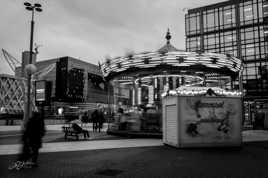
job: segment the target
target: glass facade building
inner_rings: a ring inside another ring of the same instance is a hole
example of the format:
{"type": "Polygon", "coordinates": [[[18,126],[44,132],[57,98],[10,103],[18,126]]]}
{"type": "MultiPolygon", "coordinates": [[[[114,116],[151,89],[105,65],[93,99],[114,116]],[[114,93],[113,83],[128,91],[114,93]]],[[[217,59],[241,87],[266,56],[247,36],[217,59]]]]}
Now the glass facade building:
{"type": "Polygon", "coordinates": [[[241,59],[244,63],[243,78],[243,84],[245,95],[245,99],[251,101],[258,99],[268,99],[268,20],[268,0],[231,0],[223,2],[193,9],[189,9],[187,14],[185,15],[186,45],[186,50],[189,51],[212,52],[229,54],[241,59]]]}

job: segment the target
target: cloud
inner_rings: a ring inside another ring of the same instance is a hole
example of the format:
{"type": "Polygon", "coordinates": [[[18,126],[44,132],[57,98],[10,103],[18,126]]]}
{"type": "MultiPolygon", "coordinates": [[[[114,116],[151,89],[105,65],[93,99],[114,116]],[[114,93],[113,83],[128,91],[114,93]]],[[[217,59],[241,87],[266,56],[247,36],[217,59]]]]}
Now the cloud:
{"type": "MultiPolygon", "coordinates": [[[[184,15],[183,8],[192,8],[220,1],[218,0],[213,0],[209,2],[202,0],[197,1],[193,0],[107,0],[49,0],[43,1],[39,1],[43,6],[43,12],[36,14],[34,42],[43,46],[39,48],[38,60],[50,59],[62,56],[69,56],[77,58],[96,64],[107,55],[114,57],[124,55],[128,51],[140,52],[143,51],[152,51],[156,50],[165,44],[165,32],[169,26],[172,37],[171,43],[179,49],[185,49],[184,22],[184,15]]],[[[21,51],[29,49],[30,23],[30,13],[24,9],[22,0],[11,1],[9,0],[4,0],[5,6],[0,6],[0,19],[1,23],[0,34],[0,48],[4,48],[17,58],[21,59],[21,51]]],[[[0,73],[6,72],[10,73],[2,64],[6,62],[1,61],[0,73]]]]}

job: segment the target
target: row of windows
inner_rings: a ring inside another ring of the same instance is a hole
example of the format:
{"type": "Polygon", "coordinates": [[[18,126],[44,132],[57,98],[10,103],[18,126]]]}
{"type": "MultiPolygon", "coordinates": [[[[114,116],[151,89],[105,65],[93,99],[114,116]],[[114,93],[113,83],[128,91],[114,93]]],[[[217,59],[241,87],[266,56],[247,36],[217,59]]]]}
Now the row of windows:
{"type": "Polygon", "coordinates": [[[232,46],[236,45],[236,31],[228,31],[226,32],[216,33],[208,35],[204,35],[204,46],[214,46],[218,47],[223,46],[232,46]]]}
{"type": "Polygon", "coordinates": [[[236,23],[235,16],[235,8],[233,4],[232,6],[228,6],[217,9],[210,10],[203,13],[203,17],[204,31],[205,32],[219,29],[220,27],[223,28],[235,27],[236,23]]]}
{"type": "MultiPolygon", "coordinates": [[[[241,55],[244,61],[249,61],[259,59],[265,59],[263,58],[267,57],[268,51],[266,47],[265,49],[265,43],[263,42],[261,43],[255,43],[243,45],[241,45],[241,55]]],[[[220,48],[216,45],[212,46],[204,46],[204,50],[208,52],[222,53],[226,54],[230,54],[234,56],[237,56],[238,54],[236,45],[230,46],[223,46],[223,44],[220,48]]],[[[194,51],[191,49],[195,49],[200,50],[200,47],[191,47],[191,45],[188,51],[194,51]]]]}
{"type": "Polygon", "coordinates": [[[268,67],[267,62],[265,63],[255,63],[245,64],[245,67],[243,71],[243,79],[247,90],[253,90],[260,91],[267,90],[268,88],[268,82],[267,77],[268,67]]]}
{"type": "Polygon", "coordinates": [[[263,26],[254,26],[256,27],[244,28],[243,28],[240,30],[241,34],[241,41],[242,45],[244,43],[251,43],[255,41],[253,40],[258,41],[264,41],[264,37],[265,35],[263,26]]]}
{"type": "Polygon", "coordinates": [[[262,63],[259,63],[255,62],[257,63],[252,63],[244,64],[244,69],[243,74],[245,77],[246,78],[250,79],[255,78],[259,78],[260,76],[260,70],[259,72],[261,64],[262,63]]]}
{"type": "MultiPolygon", "coordinates": [[[[236,21],[235,5],[231,5],[227,6],[218,8],[212,10],[204,11],[202,16],[204,32],[213,31],[221,29],[227,29],[225,28],[235,27],[237,22],[236,21]]],[[[239,11],[240,23],[241,25],[245,25],[260,22],[262,22],[263,18],[263,1],[265,0],[254,0],[250,1],[249,1],[242,3],[239,4],[239,11]]],[[[186,33],[187,35],[196,34],[200,33],[200,17],[201,17],[200,13],[197,13],[193,14],[187,14],[186,17],[186,33]]]]}
{"type": "Polygon", "coordinates": [[[230,54],[234,56],[237,56],[237,47],[235,46],[230,46],[232,47],[218,48],[214,48],[206,49],[205,47],[205,51],[208,52],[215,53],[230,54]]]}
{"type": "MultiPolygon", "coordinates": [[[[241,29],[240,37],[241,51],[242,49],[241,54],[243,58],[244,56],[244,60],[255,60],[250,56],[254,55],[258,58],[265,58],[266,54],[268,54],[268,42],[265,42],[264,35],[263,26],[258,26],[260,27],[252,27],[244,29],[241,29]]],[[[207,50],[211,50],[214,52],[226,52],[230,51],[230,53],[237,57],[237,48],[236,50],[237,42],[237,36],[236,31],[232,30],[234,31],[229,31],[225,32],[217,33],[212,34],[203,36],[204,40],[204,49],[207,50]]],[[[201,40],[200,36],[197,37],[187,38],[186,45],[186,49],[189,51],[193,51],[200,50],[201,44],[201,40]]]]}
{"type": "Polygon", "coordinates": [[[242,44],[241,47],[241,55],[244,61],[260,59],[265,59],[263,58],[267,57],[268,51],[267,45],[268,45],[266,41],[266,49],[265,46],[265,42],[261,42],[261,43],[242,44]]]}

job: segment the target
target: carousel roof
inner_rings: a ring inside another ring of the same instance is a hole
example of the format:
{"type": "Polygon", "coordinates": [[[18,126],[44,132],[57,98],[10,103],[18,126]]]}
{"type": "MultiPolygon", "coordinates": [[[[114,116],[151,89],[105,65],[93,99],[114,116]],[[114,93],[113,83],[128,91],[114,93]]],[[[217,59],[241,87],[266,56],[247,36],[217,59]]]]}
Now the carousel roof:
{"type": "Polygon", "coordinates": [[[159,53],[165,53],[175,51],[182,51],[184,50],[180,50],[176,48],[172,45],[170,43],[171,36],[169,30],[169,28],[166,35],[166,37],[165,37],[167,41],[165,45],[158,50],[159,53]]]}
{"type": "Polygon", "coordinates": [[[165,72],[172,74],[182,74],[180,73],[195,75],[198,73],[213,73],[227,75],[237,77],[242,65],[241,60],[230,55],[214,53],[208,53],[188,52],[179,50],[172,45],[170,43],[171,36],[168,29],[168,31],[166,36],[167,42],[163,47],[156,51],[152,52],[148,52],[138,53],[106,60],[101,66],[101,69],[105,78],[109,80],[114,77],[125,75],[137,75],[141,76],[152,75],[156,75],[165,72]]]}

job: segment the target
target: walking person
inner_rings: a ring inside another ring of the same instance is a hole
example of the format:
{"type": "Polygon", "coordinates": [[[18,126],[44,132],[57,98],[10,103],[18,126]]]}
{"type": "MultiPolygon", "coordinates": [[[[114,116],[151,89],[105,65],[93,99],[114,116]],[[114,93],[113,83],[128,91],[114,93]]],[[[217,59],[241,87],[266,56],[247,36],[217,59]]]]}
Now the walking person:
{"type": "Polygon", "coordinates": [[[18,156],[18,158],[16,162],[10,166],[9,167],[10,171],[11,170],[15,168],[18,170],[24,167],[30,168],[34,167],[38,167],[38,163],[37,162],[39,153],[39,149],[42,147],[42,137],[43,137],[45,133],[44,120],[43,116],[39,113],[38,112],[34,112],[32,117],[31,117],[27,123],[24,131],[22,137],[22,144],[23,144],[21,153],[18,156]]]}

